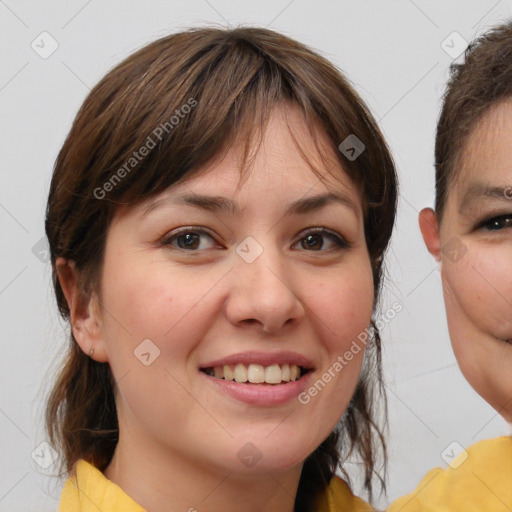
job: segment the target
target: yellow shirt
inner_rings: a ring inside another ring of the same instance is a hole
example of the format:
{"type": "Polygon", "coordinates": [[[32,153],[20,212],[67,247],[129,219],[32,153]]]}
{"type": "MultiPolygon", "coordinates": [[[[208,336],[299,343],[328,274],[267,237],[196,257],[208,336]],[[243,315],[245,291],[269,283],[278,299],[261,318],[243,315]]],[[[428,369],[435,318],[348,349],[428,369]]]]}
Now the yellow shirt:
{"type": "MultiPolygon", "coordinates": [[[[99,470],[89,463],[82,459],[77,462],[75,469],[75,476],[70,476],[64,486],[61,496],[59,512],[142,512],[146,511],[131,498],[117,485],[105,477],[99,470]]],[[[347,484],[340,477],[333,477],[325,493],[319,498],[315,512],[368,512],[373,510],[367,503],[357,497],[353,496],[347,484]]]]}
{"type": "Polygon", "coordinates": [[[387,512],[510,512],[512,508],[512,437],[505,436],[499,438],[479,442],[467,449],[467,455],[463,452],[453,461],[448,469],[435,468],[426,475],[413,493],[400,498],[390,505],[387,512]]]}

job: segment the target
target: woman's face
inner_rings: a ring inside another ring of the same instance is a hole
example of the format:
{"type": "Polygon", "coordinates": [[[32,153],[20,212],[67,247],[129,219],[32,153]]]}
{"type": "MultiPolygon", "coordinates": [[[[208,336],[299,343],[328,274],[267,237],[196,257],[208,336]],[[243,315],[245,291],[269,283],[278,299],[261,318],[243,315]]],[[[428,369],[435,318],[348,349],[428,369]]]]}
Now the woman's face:
{"type": "MultiPolygon", "coordinates": [[[[369,324],[373,305],[374,285],[364,234],[361,195],[343,171],[332,150],[324,150],[339,181],[326,174],[323,184],[301,157],[279,108],[273,112],[248,180],[237,190],[240,174],[237,146],[223,159],[140,206],[116,215],[108,231],[101,281],[101,328],[94,343],[109,363],[118,385],[117,403],[122,440],[131,439],[143,458],[150,455],[236,472],[283,470],[299,465],[330,433],[349,404],[359,377],[364,351],[360,350],[343,366],[338,361],[369,324]],[[293,382],[296,365],[308,373],[293,382]],[[248,377],[253,383],[242,382],[248,377]]],[[[298,112],[287,108],[289,122],[303,150],[319,168],[323,168],[298,112]]]]}
{"type": "Polygon", "coordinates": [[[464,375],[477,392],[508,420],[512,419],[512,102],[508,101],[492,108],[475,127],[466,142],[459,177],[450,188],[443,218],[437,235],[436,220],[431,210],[424,210],[420,215],[420,222],[425,240],[431,252],[441,259],[441,270],[449,330],[454,352],[464,375]]]}

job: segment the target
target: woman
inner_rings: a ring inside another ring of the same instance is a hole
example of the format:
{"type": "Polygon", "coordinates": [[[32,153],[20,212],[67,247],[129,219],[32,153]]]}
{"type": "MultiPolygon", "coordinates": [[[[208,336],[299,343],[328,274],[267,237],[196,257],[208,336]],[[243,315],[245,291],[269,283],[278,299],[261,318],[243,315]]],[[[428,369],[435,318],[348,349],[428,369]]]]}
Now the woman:
{"type": "Polygon", "coordinates": [[[385,454],[384,440],[375,419],[375,401],[382,393],[379,334],[371,325],[380,291],[383,257],[392,231],[396,204],[396,178],[393,160],[371,114],[340,73],[330,63],[301,44],[269,30],[250,28],[227,30],[202,28],[171,35],[147,45],[113,69],[91,92],[79,112],[57,160],[49,194],[46,223],[58,309],[71,326],[71,338],[64,366],[48,402],[47,425],[51,442],[61,448],[64,472],[70,475],[62,494],[60,510],[228,510],[241,505],[248,511],[365,510],[369,509],[334,472],[349,455],[358,455],[363,465],[366,488],[371,492],[379,450],[385,454]]]}
{"type": "MultiPolygon", "coordinates": [[[[435,158],[436,162],[436,198],[435,211],[429,208],[422,210],[419,219],[421,231],[427,248],[440,264],[449,332],[454,352],[462,372],[474,389],[508,421],[512,422],[512,190],[512,23],[508,22],[491,30],[472,43],[466,52],[464,64],[452,66],[452,76],[447,88],[437,130],[435,158]]],[[[512,437],[505,436],[480,442],[461,453],[446,470],[435,469],[428,473],[415,492],[396,501],[388,510],[406,512],[431,510],[495,512],[512,509],[512,437]]]]}

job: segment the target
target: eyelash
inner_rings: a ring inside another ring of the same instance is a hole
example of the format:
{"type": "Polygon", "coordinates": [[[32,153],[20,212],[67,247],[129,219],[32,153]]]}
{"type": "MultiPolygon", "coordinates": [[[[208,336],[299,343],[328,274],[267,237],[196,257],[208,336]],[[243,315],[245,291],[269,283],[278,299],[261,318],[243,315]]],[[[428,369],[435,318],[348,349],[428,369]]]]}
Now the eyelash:
{"type": "MultiPolygon", "coordinates": [[[[346,239],[335,233],[323,228],[311,228],[305,231],[303,235],[296,243],[304,240],[310,235],[317,235],[321,234],[333,241],[338,247],[333,249],[314,251],[310,252],[329,252],[333,250],[345,250],[351,248],[350,244],[346,240],[346,239]]],[[[189,252],[201,252],[201,249],[192,249],[188,251],[181,247],[173,246],[173,241],[179,237],[189,234],[202,234],[206,235],[213,240],[213,236],[203,229],[197,229],[190,227],[184,227],[162,238],[161,243],[162,246],[172,246],[172,248],[189,252]]]]}
{"type": "Polygon", "coordinates": [[[504,215],[496,216],[485,220],[477,225],[477,229],[482,229],[488,231],[499,231],[508,227],[512,227],[512,214],[506,214],[504,215]],[[504,222],[507,224],[504,226],[492,227],[492,224],[497,222],[501,222],[500,223],[504,222]]]}

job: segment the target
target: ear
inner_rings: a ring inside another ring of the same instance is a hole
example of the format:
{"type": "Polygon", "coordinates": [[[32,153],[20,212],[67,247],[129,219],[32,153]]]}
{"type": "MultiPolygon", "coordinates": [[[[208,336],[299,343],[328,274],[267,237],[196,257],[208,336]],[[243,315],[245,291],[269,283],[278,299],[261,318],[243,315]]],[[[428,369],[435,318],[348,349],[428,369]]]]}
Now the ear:
{"type": "Polygon", "coordinates": [[[419,224],[423,239],[428,250],[439,263],[441,260],[441,256],[439,226],[436,214],[432,208],[424,208],[419,215],[419,224]]]}
{"type": "Polygon", "coordinates": [[[98,300],[94,294],[88,295],[78,288],[78,273],[74,262],[60,257],[56,261],[56,268],[60,284],[66,298],[70,312],[70,322],[75,339],[85,353],[93,359],[99,362],[108,362],[108,357],[104,341],[102,325],[101,308],[98,300]],[[92,356],[91,349],[94,349],[92,356]]]}

